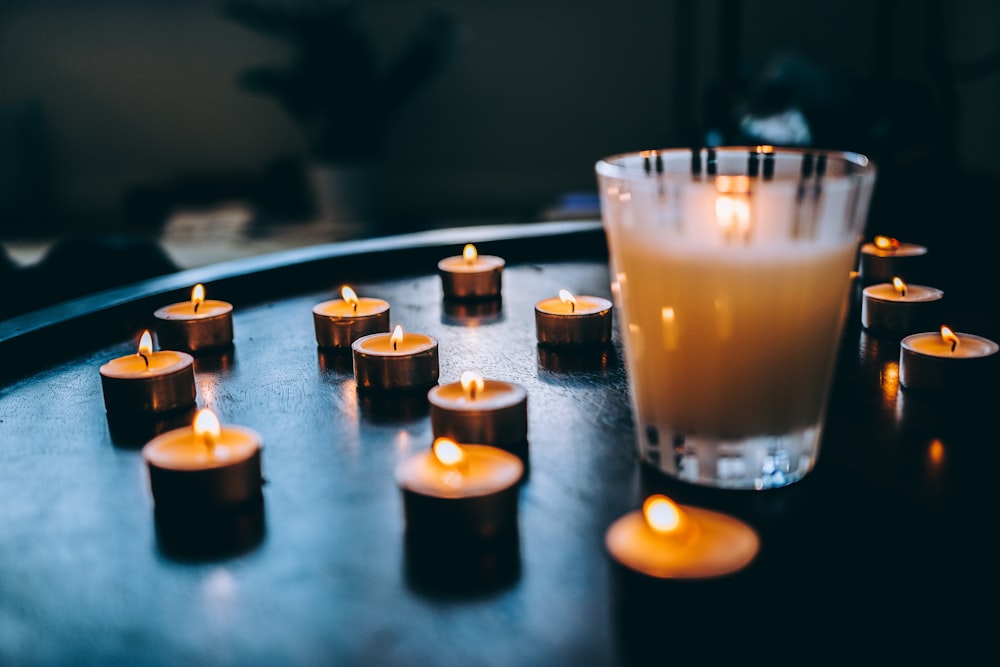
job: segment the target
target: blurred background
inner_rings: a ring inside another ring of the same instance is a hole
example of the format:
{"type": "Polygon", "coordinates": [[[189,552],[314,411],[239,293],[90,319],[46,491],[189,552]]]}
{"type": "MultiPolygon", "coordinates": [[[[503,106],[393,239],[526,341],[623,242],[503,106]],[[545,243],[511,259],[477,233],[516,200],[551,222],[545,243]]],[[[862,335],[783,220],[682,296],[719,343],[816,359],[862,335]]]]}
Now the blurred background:
{"type": "Polygon", "coordinates": [[[991,194],[1000,181],[1000,3],[989,0],[702,0],[507,0],[370,0],[327,2],[320,0],[6,0],[0,8],[0,250],[0,318],[101,288],[175,270],[289,247],[449,226],[565,219],[599,219],[593,163],[609,154],[649,148],[747,143],[813,146],[864,152],[879,162],[880,178],[870,219],[871,231],[931,245],[960,257],[984,247],[965,232],[996,239],[997,219],[991,194]]]}

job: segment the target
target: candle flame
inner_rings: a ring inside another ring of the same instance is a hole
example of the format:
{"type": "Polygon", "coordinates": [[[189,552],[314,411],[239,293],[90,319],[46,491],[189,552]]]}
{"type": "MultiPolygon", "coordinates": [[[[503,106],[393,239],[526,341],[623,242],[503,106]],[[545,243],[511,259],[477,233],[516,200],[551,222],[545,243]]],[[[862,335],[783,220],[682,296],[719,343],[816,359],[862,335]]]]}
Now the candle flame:
{"type": "Polygon", "coordinates": [[[896,292],[902,296],[906,296],[907,286],[905,282],[898,277],[893,277],[892,282],[894,288],[896,292]]]}
{"type": "Polygon", "coordinates": [[[193,421],[193,430],[197,438],[201,439],[208,448],[212,448],[221,435],[221,428],[219,420],[211,409],[203,408],[198,411],[193,421]]]}
{"type": "Polygon", "coordinates": [[[464,460],[464,453],[460,445],[447,438],[439,437],[434,440],[432,447],[433,454],[437,461],[442,464],[449,467],[456,467],[464,460]]]}
{"type": "Polygon", "coordinates": [[[716,197],[715,210],[718,224],[727,233],[734,231],[744,234],[750,228],[750,206],[747,196],[750,190],[750,179],[746,176],[727,176],[723,175],[716,178],[716,189],[720,194],[716,197]]]}
{"type": "Polygon", "coordinates": [[[199,283],[194,286],[192,290],[191,297],[191,301],[197,304],[203,303],[205,299],[205,289],[203,285],[199,283]]]}
{"type": "Polygon", "coordinates": [[[569,304],[571,312],[575,312],[575,309],[577,305],[577,301],[573,294],[567,290],[561,289],[558,294],[559,297],[563,304],[569,304]]]}
{"type": "Polygon", "coordinates": [[[466,395],[470,400],[474,400],[478,393],[482,392],[485,388],[485,380],[481,375],[473,371],[464,371],[460,378],[460,383],[466,395]]]}
{"type": "Polygon", "coordinates": [[[463,255],[464,261],[468,264],[473,264],[477,260],[478,254],[476,247],[472,244],[465,244],[463,251],[463,255]]]}
{"type": "Polygon", "coordinates": [[[390,342],[394,350],[396,350],[398,345],[403,342],[404,337],[403,330],[402,326],[397,324],[392,333],[390,337],[390,342]]]}
{"type": "Polygon", "coordinates": [[[655,494],[648,497],[643,504],[642,515],[647,526],[657,535],[661,538],[668,539],[680,544],[686,544],[697,538],[701,531],[699,524],[694,520],[678,505],[662,494],[655,494]]]}
{"type": "Polygon", "coordinates": [[[954,352],[959,343],[959,339],[953,330],[948,327],[943,325],[940,330],[940,335],[945,342],[951,344],[951,352],[954,352]]]}
{"type": "Polygon", "coordinates": [[[650,528],[659,533],[674,533],[680,526],[683,519],[681,510],[675,503],[665,496],[660,494],[655,494],[648,497],[643,504],[643,515],[650,528]]]}
{"type": "Polygon", "coordinates": [[[756,152],[764,154],[769,154],[774,153],[774,147],[771,145],[757,145],[756,148],[756,152]]]}
{"type": "Polygon", "coordinates": [[[895,250],[899,248],[900,242],[894,238],[882,235],[879,235],[874,238],[874,244],[878,249],[885,250],[895,250]]]}
{"type": "Polygon", "coordinates": [[[357,311],[359,300],[356,293],[351,287],[344,285],[341,289],[341,295],[343,300],[353,306],[354,311],[357,311]]]}
{"type": "Polygon", "coordinates": [[[138,348],[138,354],[145,357],[153,352],[152,338],[149,330],[144,330],[140,337],[138,348]]]}

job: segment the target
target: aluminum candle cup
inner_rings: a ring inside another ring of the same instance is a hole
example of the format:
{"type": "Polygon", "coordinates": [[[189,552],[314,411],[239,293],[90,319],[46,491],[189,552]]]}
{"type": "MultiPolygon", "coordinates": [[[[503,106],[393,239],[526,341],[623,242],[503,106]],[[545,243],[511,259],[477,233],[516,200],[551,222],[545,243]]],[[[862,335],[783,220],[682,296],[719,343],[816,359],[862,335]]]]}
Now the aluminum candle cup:
{"type": "Polygon", "coordinates": [[[460,381],[433,387],[428,393],[432,432],[435,437],[446,437],[457,442],[478,443],[491,445],[513,453],[526,460],[528,447],[527,392],[519,385],[503,381],[486,379],[470,370],[462,374],[460,381]]]}
{"type": "Polygon", "coordinates": [[[918,285],[907,285],[896,276],[893,283],[882,283],[865,287],[862,293],[862,304],[861,315],[862,325],[867,329],[897,334],[901,334],[924,330],[940,319],[940,306],[944,292],[935,288],[918,285]]]}
{"type": "Polygon", "coordinates": [[[181,350],[195,354],[227,347],[233,345],[233,305],[227,302],[218,300],[206,300],[203,286],[199,284],[193,288],[191,300],[168,305],[157,309],[154,313],[158,343],[163,348],[181,350]]]}
{"type": "Polygon", "coordinates": [[[877,171],[865,156],[849,153],[761,148],[676,149],[625,154],[599,161],[596,166],[615,297],[628,372],[640,459],[669,475],[695,484],[734,489],[765,489],[787,485],[802,479],[815,465],[835,361],[849,305],[859,235],[864,226],[877,171]]]}
{"type": "Polygon", "coordinates": [[[164,413],[193,405],[197,401],[192,356],[184,352],[169,350],[152,351],[152,337],[146,330],[140,338],[138,353],[113,359],[100,367],[103,395],[107,414],[123,417],[164,413]]]}
{"type": "Polygon", "coordinates": [[[388,332],[390,328],[390,306],[385,300],[373,298],[359,298],[350,288],[346,287],[342,290],[343,298],[325,301],[313,307],[313,316],[316,341],[319,347],[349,349],[355,340],[361,337],[375,333],[388,332]]]}
{"type": "Polygon", "coordinates": [[[899,382],[906,390],[925,391],[947,390],[959,396],[969,389],[977,390],[985,383],[994,381],[1000,359],[998,343],[986,338],[966,333],[954,332],[949,327],[942,327],[940,332],[928,332],[911,334],[900,341],[899,382]]]}
{"type": "Polygon", "coordinates": [[[151,494],[158,509],[210,509],[221,506],[237,505],[258,498],[263,484],[260,461],[261,437],[255,430],[237,426],[221,426],[211,410],[200,410],[191,426],[179,428],[158,436],[147,443],[142,451],[148,469],[151,494]]]}
{"type": "Polygon", "coordinates": [[[611,342],[612,326],[612,304],[609,300],[592,296],[575,296],[566,290],[561,290],[559,296],[540,300],[535,305],[536,338],[540,345],[556,346],[573,345],[604,345],[611,342]]]}
{"type": "Polygon", "coordinates": [[[405,333],[398,324],[393,332],[371,334],[355,340],[352,346],[355,379],[359,390],[406,391],[427,390],[437,383],[439,375],[438,341],[430,336],[418,333],[405,333]]]}
{"type": "Polygon", "coordinates": [[[858,267],[858,275],[863,284],[890,283],[894,277],[900,277],[905,280],[912,280],[917,277],[924,266],[927,248],[921,245],[901,242],[894,238],[880,235],[861,246],[858,267]]]}
{"type": "Polygon", "coordinates": [[[468,243],[464,248],[462,255],[444,258],[438,262],[438,271],[441,281],[444,299],[495,299],[501,297],[502,285],[502,274],[505,264],[504,258],[491,255],[479,255],[474,245],[468,243]]]}
{"type": "Polygon", "coordinates": [[[489,445],[461,444],[439,437],[431,448],[404,459],[396,469],[396,479],[402,493],[407,532],[416,537],[491,539],[514,531],[517,527],[518,492],[524,469],[521,460],[513,454],[489,445]]]}

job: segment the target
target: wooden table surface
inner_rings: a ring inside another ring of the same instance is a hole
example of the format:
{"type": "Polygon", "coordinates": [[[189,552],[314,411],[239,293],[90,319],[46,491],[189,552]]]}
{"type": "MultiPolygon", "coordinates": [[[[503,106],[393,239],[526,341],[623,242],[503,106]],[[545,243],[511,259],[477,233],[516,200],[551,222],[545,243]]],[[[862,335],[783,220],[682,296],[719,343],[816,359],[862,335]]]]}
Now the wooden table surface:
{"type": "MultiPolygon", "coordinates": [[[[684,485],[648,470],[637,461],[620,340],[603,350],[571,355],[548,352],[536,346],[532,304],[562,289],[611,298],[603,232],[591,222],[450,230],[326,246],[198,269],[116,290],[0,324],[0,665],[533,665],[716,664],[723,656],[753,662],[950,658],[952,665],[993,650],[997,463],[996,387],[956,387],[950,399],[919,397],[899,388],[895,375],[899,344],[862,333],[856,307],[845,332],[818,467],[792,487],[761,492],[724,491],[684,485]],[[528,393],[529,475],[519,493],[519,530],[513,539],[457,553],[407,541],[394,469],[402,457],[431,445],[426,398],[380,400],[356,391],[349,356],[324,354],[315,345],[310,308],[344,284],[390,302],[393,322],[440,339],[441,382],[455,381],[464,369],[524,385],[528,393]],[[138,436],[114,434],[104,411],[98,366],[128,352],[156,306],[183,299],[194,282],[205,282],[210,296],[235,302],[235,346],[231,355],[199,360],[195,373],[200,405],[263,434],[264,504],[192,540],[154,514],[138,436]],[[655,490],[681,501],[731,513],[749,522],[761,536],[761,552],[750,566],[733,577],[684,585],[654,585],[621,577],[603,548],[604,530],[655,490]],[[458,310],[443,303],[435,266],[469,241],[508,260],[499,309],[458,310]]],[[[980,334],[996,338],[995,320],[975,318],[980,334]]]]}

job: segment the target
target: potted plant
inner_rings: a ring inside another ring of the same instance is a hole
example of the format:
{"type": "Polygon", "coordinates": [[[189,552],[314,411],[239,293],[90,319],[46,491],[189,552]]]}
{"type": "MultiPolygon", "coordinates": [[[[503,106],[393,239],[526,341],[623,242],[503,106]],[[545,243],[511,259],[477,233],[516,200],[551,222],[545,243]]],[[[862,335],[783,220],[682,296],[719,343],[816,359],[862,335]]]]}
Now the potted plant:
{"type": "Polygon", "coordinates": [[[388,127],[406,104],[445,68],[454,46],[454,19],[442,11],[429,11],[401,51],[383,65],[371,36],[362,20],[359,0],[304,0],[300,2],[262,2],[258,0],[231,0],[224,6],[228,17],[264,34],[287,41],[293,48],[292,60],[288,64],[251,67],[243,72],[238,83],[251,92],[269,96],[279,103],[303,133],[308,151],[309,172],[320,211],[326,219],[358,221],[371,213],[368,197],[372,167],[383,149],[388,127]]]}

